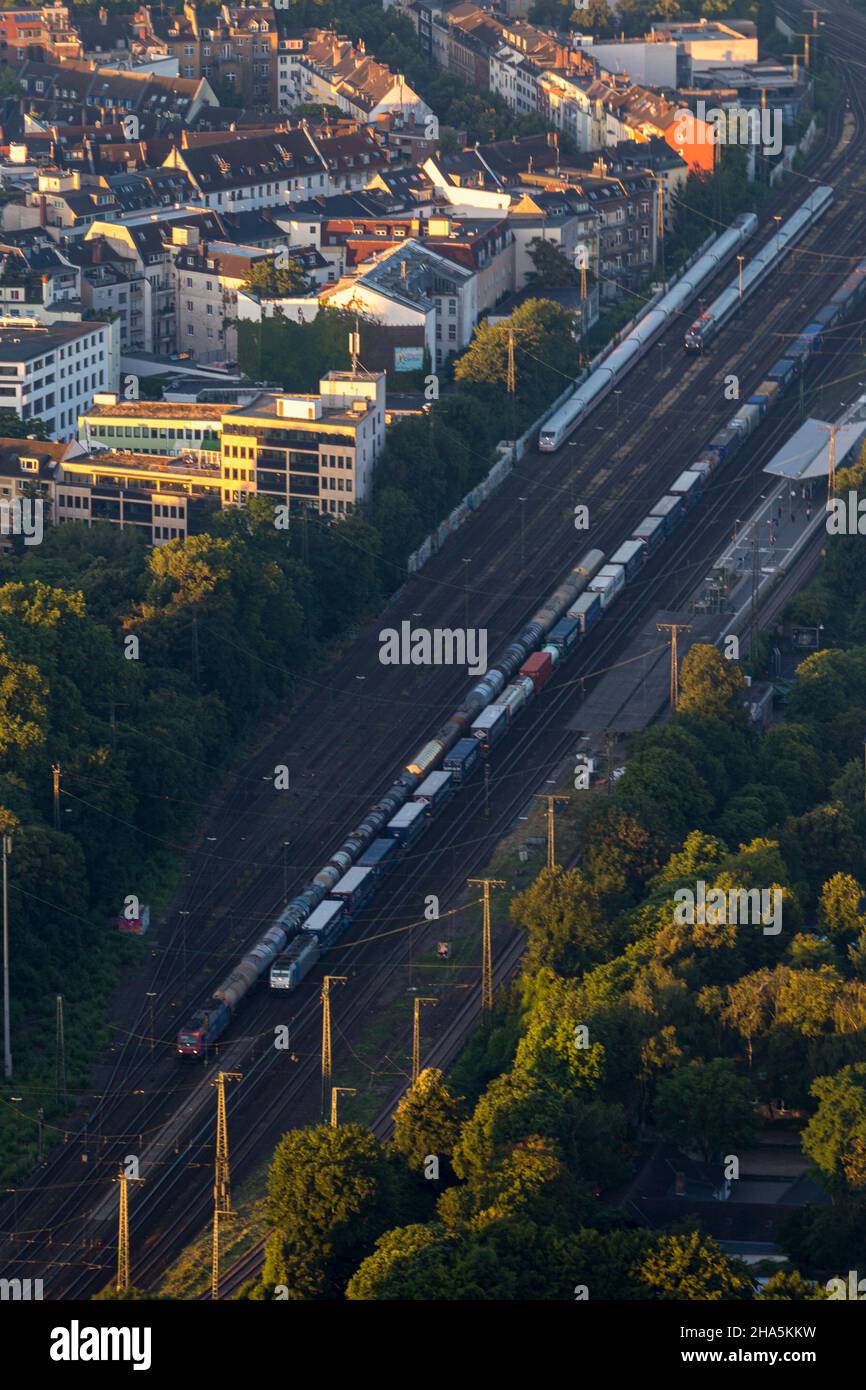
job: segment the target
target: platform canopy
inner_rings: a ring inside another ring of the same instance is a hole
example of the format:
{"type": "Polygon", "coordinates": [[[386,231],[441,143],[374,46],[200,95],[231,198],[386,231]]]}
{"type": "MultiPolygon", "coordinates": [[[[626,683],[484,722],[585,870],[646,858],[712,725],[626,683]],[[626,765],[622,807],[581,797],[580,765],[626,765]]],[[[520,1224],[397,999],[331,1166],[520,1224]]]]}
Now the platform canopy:
{"type": "MultiPolygon", "coordinates": [[[[831,427],[829,423],[809,417],[763,469],[765,473],[797,480],[803,480],[828,476],[831,427]]],[[[837,426],[835,438],[835,462],[837,468],[841,467],[846,457],[857,445],[866,430],[866,420],[837,426]]]]}

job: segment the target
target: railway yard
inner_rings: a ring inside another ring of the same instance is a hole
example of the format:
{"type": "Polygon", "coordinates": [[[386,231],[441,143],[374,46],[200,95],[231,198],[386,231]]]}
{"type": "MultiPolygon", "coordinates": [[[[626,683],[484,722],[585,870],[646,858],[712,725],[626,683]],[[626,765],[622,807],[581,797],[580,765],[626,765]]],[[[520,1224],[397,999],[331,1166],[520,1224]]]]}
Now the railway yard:
{"type": "MultiPolygon", "coordinates": [[[[288,995],[258,984],[201,1066],[175,1057],[176,1033],[400,774],[409,759],[460,705],[471,680],[458,667],[384,667],[379,660],[379,630],[403,623],[487,629],[491,664],[584,554],[595,547],[609,557],[735,411],[723,385],[734,374],[745,401],[859,261],[866,247],[866,15],[835,4],[826,25],[841,80],[820,148],[765,203],[747,257],[774,235],[774,215],[789,217],[820,184],[835,190],[828,210],[720,331],[705,354],[683,352],[684,331],[736,274],[729,261],[632,368],[623,392],[609,395],[554,453],[531,450],[475,517],[396,592],[386,609],[314,680],[304,680],[292,713],[221,791],[188,857],[175,900],[146,944],[144,963],[113,1002],[112,1047],[99,1061],[93,1085],[35,1173],[0,1205],[0,1265],[6,1276],[41,1275],[49,1299],[89,1298],[109,1281],[116,1261],[116,1167],[129,1152],[139,1155],[143,1182],[132,1195],[130,1217],[135,1283],[151,1288],[211,1215],[215,1072],[242,1073],[230,1092],[232,1175],[237,1184],[261,1167],[286,1127],[316,1121],[320,1112],[321,964],[288,995]],[[275,791],[272,770],[283,763],[290,769],[290,790],[275,791]],[[277,1050],[270,1042],[280,1024],[289,1024],[291,1049],[277,1050]],[[576,505],[589,508],[589,530],[575,531],[576,505]]],[[[460,935],[466,880],[479,872],[535,795],[557,781],[574,753],[581,705],[654,612],[684,607],[739,519],[749,515],[767,486],[763,468],[800,421],[798,392],[789,389],[744,446],[715,470],[700,501],[491,753],[489,780],[476,776],[443,810],[327,957],[327,972],[349,977],[334,997],[334,1073],[381,1003],[424,984],[422,961],[442,938],[460,935]],[[440,921],[426,921],[423,904],[432,895],[439,899],[440,921]]],[[[864,305],[826,335],[805,382],[805,403],[826,416],[862,393],[864,305]]],[[[478,1016],[478,961],[469,956],[450,1006],[425,1018],[425,1052],[437,1065],[453,1059],[478,1016]]],[[[495,920],[494,978],[503,984],[518,965],[523,937],[504,920],[495,920]]],[[[261,1267],[259,1245],[223,1276],[220,1296],[228,1298],[261,1267]]],[[[383,1136],[403,1086],[400,1055],[372,1130],[383,1136]]]]}

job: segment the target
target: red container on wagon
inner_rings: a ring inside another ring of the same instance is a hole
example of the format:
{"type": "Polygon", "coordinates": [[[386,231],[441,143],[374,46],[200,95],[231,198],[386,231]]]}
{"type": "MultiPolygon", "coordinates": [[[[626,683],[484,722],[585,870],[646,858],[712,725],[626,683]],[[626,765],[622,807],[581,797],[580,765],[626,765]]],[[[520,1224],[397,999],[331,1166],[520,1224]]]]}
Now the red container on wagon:
{"type": "Polygon", "coordinates": [[[532,680],[537,693],[546,684],[553,672],[553,664],[551,654],[543,650],[532,654],[520,668],[520,675],[527,676],[532,680]]]}

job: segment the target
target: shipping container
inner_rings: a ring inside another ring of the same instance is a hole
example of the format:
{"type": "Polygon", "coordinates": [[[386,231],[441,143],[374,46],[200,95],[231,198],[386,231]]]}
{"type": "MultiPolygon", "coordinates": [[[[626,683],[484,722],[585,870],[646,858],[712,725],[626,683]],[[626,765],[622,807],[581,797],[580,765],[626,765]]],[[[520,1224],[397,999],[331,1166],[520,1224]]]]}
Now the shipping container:
{"type": "Polygon", "coordinates": [[[498,698],[497,703],[508,711],[509,719],[512,722],[527,703],[529,698],[526,687],[516,682],[508,685],[498,698]]]}
{"type": "MultiPolygon", "coordinates": [[[[346,925],[348,908],[346,900],[340,900],[337,896],[338,884],[333,897],[326,899],[316,907],[304,925],[301,935],[311,936],[318,941],[320,949],[324,950],[328,944],[336,939],[346,925]]],[[[357,883],[369,884],[369,890],[365,892],[368,898],[375,885],[375,875],[368,869],[361,869],[357,866],[343,878],[348,878],[352,874],[362,874],[366,875],[363,881],[358,878],[357,883]]],[[[359,895],[356,889],[350,888],[353,894],[353,901],[357,904],[359,895]]]]}
{"type": "Polygon", "coordinates": [[[357,861],[359,867],[373,867],[380,876],[388,872],[392,868],[398,857],[398,842],[392,837],[380,837],[373,840],[357,861]]]}
{"type": "Polygon", "coordinates": [[[449,800],[455,789],[455,780],[452,772],[441,770],[432,773],[422,782],[413,794],[413,800],[419,803],[426,804],[428,815],[436,814],[440,808],[449,800]]]}
{"type": "Polygon", "coordinates": [[[670,491],[672,495],[679,495],[683,497],[686,511],[690,511],[699,500],[702,494],[705,483],[704,477],[698,472],[691,470],[685,470],[671,486],[670,491]]]}
{"type": "MultiPolygon", "coordinates": [[[[376,875],[372,868],[357,866],[350,868],[332,889],[331,897],[344,900],[349,916],[354,915],[367,901],[375,889],[377,881],[376,875]]],[[[306,922],[304,930],[309,930],[316,914],[326,904],[322,903],[306,922]]]]}
{"type": "Polygon", "coordinates": [[[652,509],[651,515],[662,517],[667,533],[671,532],[681,521],[685,513],[684,501],[682,495],[667,494],[658,501],[652,509]]]}
{"type": "Polygon", "coordinates": [[[838,321],[842,314],[842,305],[831,301],[820,309],[816,315],[815,321],[820,324],[824,330],[828,329],[834,326],[838,321]]]}
{"type": "Polygon", "coordinates": [[[601,596],[594,591],[588,591],[580,596],[570,610],[567,616],[577,618],[580,625],[581,634],[585,637],[601,616],[602,612],[601,596]]]}
{"type": "MultiPolygon", "coordinates": [[[[408,801],[385,826],[385,833],[391,836],[401,846],[405,846],[413,842],[427,827],[429,823],[424,806],[414,801],[408,801]]],[[[470,742],[477,747],[476,740],[463,740],[462,742],[470,742]]]]}
{"type": "Polygon", "coordinates": [[[690,466],[690,471],[701,470],[707,477],[717,468],[720,462],[720,458],[718,453],[715,449],[705,448],[697,458],[690,466]]]}
{"type": "Polygon", "coordinates": [[[798,374],[799,366],[797,362],[785,356],[777,362],[768,373],[768,380],[777,381],[782,389],[798,374]]]}
{"type": "Polygon", "coordinates": [[[527,676],[532,680],[537,691],[541,689],[553,673],[553,663],[549,654],[542,652],[535,652],[529,656],[520,668],[520,674],[527,676]]]}
{"type": "MultiPolygon", "coordinates": [[[[599,593],[601,600],[603,610],[607,608],[616,598],[618,591],[616,587],[616,582],[613,576],[608,575],[603,577],[597,576],[591,586],[591,591],[599,593]]],[[[624,580],[624,571],[622,571],[623,575],[624,580]]]]}
{"type": "Polygon", "coordinates": [[[622,564],[609,562],[603,566],[598,573],[597,578],[613,578],[615,582],[615,592],[618,593],[625,587],[626,579],[626,573],[625,568],[622,564]]]}
{"type": "Polygon", "coordinates": [[[645,559],[646,549],[642,542],[634,540],[628,540],[610,557],[610,564],[623,566],[626,576],[626,581],[630,582],[642,567],[645,559]]]}
{"type": "Polygon", "coordinates": [[[761,412],[758,404],[752,404],[747,402],[736,414],[731,422],[731,427],[739,430],[746,435],[750,434],[760,420],[761,412]]]}
{"type": "MultiPolygon", "coordinates": [[[[570,618],[566,616],[553,627],[548,635],[548,642],[557,647],[564,653],[569,652],[580,639],[581,630],[578,618],[570,618]]],[[[594,585],[590,585],[590,590],[594,589],[594,585]]]]}
{"type": "Polygon", "coordinates": [[[634,529],[632,538],[643,541],[651,555],[665,539],[666,529],[664,519],[656,515],[648,515],[634,529]]]}
{"type": "Polygon", "coordinates": [[[710,447],[719,453],[720,461],[724,461],[734,453],[740,445],[741,439],[739,432],[728,425],[716,434],[710,441],[710,447]]]}
{"type": "Polygon", "coordinates": [[[778,379],[772,379],[768,378],[759,384],[757,391],[758,396],[766,399],[768,403],[768,408],[772,406],[781,388],[778,379]]]}
{"type": "Polygon", "coordinates": [[[471,726],[471,734],[481,742],[482,747],[486,752],[507,730],[509,725],[508,712],[497,704],[491,704],[476,717],[471,726]]]}
{"type": "Polygon", "coordinates": [[[765,395],[756,393],[752,395],[748,398],[748,404],[757,407],[760,419],[766,414],[768,407],[768,400],[765,395]]]}
{"type": "Polygon", "coordinates": [[[549,654],[554,669],[558,665],[561,658],[561,652],[559,648],[551,644],[547,644],[541,649],[543,653],[549,654]]]}
{"type": "Polygon", "coordinates": [[[453,772],[456,781],[461,782],[465,781],[479,761],[481,752],[478,740],[468,736],[458,741],[444,759],[443,769],[453,772]]]}

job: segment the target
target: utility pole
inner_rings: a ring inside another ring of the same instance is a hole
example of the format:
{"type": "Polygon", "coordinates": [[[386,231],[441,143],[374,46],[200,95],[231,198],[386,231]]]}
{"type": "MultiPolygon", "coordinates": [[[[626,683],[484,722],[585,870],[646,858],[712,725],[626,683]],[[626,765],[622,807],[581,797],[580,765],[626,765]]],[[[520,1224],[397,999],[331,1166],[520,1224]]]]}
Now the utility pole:
{"type": "Polygon", "coordinates": [[[678,631],[691,631],[692,624],[676,623],[670,624],[657,624],[657,631],[671,631],[671,661],[670,684],[670,708],[675,711],[678,706],[679,684],[678,655],[678,631]]]}
{"type": "Polygon", "coordinates": [[[57,833],[60,829],[60,796],[61,774],[61,764],[58,762],[52,764],[53,784],[53,808],[54,828],[57,833]]]}
{"type": "Polygon", "coordinates": [[[56,994],[56,1098],[65,1105],[67,1101],[66,1067],[63,1004],[63,994],[56,994]]]}
{"type": "Polygon", "coordinates": [[[7,1080],[11,1079],[13,1072],[11,1047],[10,984],[10,958],[8,904],[8,857],[12,849],[12,838],[7,832],[2,833],[2,898],[3,920],[3,997],[4,1019],[4,1073],[7,1080]]]}
{"type": "Polygon", "coordinates": [[[420,1071],[420,1007],[425,1003],[435,1007],[438,1003],[438,999],[431,997],[415,997],[413,1013],[413,1044],[412,1063],[411,1084],[413,1085],[417,1082],[420,1071]]]}
{"type": "Polygon", "coordinates": [[[127,1184],[130,1180],[121,1167],[116,1179],[119,1189],[118,1238],[118,1252],[115,1288],[118,1293],[126,1292],[130,1283],[129,1223],[128,1206],[128,1191],[127,1184]]]}
{"type": "Polygon", "coordinates": [[[483,879],[467,879],[468,886],[483,886],[482,975],[481,987],[482,991],[482,1012],[491,1012],[493,1004],[492,973],[492,945],[490,907],[490,887],[505,886],[505,880],[483,878],[483,879]]]}
{"type": "Polygon", "coordinates": [[[547,821],[547,868],[552,870],[556,867],[555,844],[555,803],[560,802],[567,802],[570,798],[564,795],[550,794],[545,794],[547,805],[546,817],[547,821]]]}
{"type": "Polygon", "coordinates": [[[331,1105],[330,1124],[335,1130],[338,1126],[338,1099],[341,1094],[356,1096],[357,1092],[355,1088],[341,1087],[331,1087],[331,1105]]]}
{"type": "Polygon", "coordinates": [[[742,301],[743,293],[743,271],[744,255],[738,255],[736,259],[738,263],[738,296],[740,301],[742,301]]]}
{"type": "Polygon", "coordinates": [[[232,1215],[230,1191],[230,1179],[225,1090],[225,1081],[241,1079],[241,1073],[220,1071],[216,1079],[211,1084],[217,1086],[217,1119],[215,1165],[211,1297],[215,1303],[219,1298],[219,1262],[220,1220],[232,1215]]]}
{"type": "Polygon", "coordinates": [[[325,975],[321,994],[322,1008],[322,1036],[321,1059],[322,1090],[321,1101],[321,1117],[323,1124],[325,1119],[325,1107],[327,1091],[330,1086],[332,1070],[330,995],[331,984],[338,982],[347,983],[347,977],[340,977],[325,975]]]}
{"type": "Polygon", "coordinates": [[[512,463],[516,464],[517,459],[516,454],[517,441],[516,436],[516,380],[513,325],[509,324],[507,362],[507,389],[509,400],[512,443],[512,463]]]}
{"type": "Polygon", "coordinates": [[[126,1292],[129,1285],[129,1240],[127,1178],[122,1169],[118,1175],[119,1193],[118,1254],[117,1264],[116,1289],[118,1293],[126,1292]]]}

